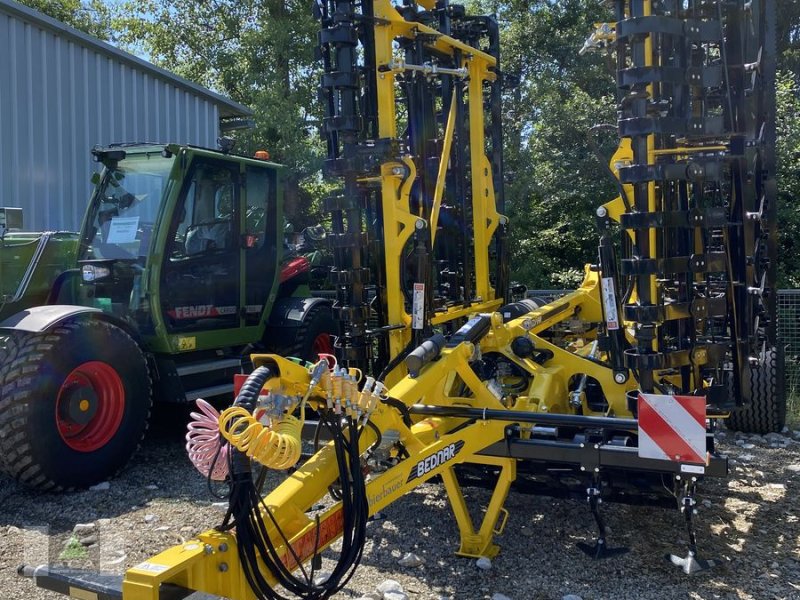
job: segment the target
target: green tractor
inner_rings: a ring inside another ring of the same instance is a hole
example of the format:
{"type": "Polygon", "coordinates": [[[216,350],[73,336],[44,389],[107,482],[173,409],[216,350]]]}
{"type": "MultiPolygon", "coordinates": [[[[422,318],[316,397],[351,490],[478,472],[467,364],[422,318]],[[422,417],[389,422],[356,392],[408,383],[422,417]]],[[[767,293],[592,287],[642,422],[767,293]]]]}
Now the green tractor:
{"type": "Polygon", "coordinates": [[[234,374],[247,371],[250,351],[263,350],[304,358],[332,352],[331,334],[335,328],[329,300],[310,296],[307,260],[286,251],[283,239],[283,167],[268,161],[188,146],[151,144],[114,146],[93,149],[94,158],[103,165],[79,234],[76,265],[55,278],[46,304],[19,311],[0,323],[0,469],[24,484],[43,490],[60,490],[90,486],[113,475],[128,462],[146,430],[152,401],[185,402],[232,394],[234,374]]]}

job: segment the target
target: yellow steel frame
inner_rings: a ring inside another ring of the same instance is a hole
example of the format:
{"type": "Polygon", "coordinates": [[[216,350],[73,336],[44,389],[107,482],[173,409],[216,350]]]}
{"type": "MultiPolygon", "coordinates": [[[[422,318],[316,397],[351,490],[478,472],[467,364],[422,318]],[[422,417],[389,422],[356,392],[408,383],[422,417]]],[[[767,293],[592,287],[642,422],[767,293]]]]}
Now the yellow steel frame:
{"type": "MultiPolygon", "coordinates": [[[[441,475],[460,534],[459,555],[474,557],[493,556],[499,551],[494,538],[503,531],[507,514],[503,506],[510,487],[516,476],[516,460],[479,455],[482,450],[505,437],[505,428],[513,419],[513,411],[536,411],[544,413],[575,413],[575,409],[568,404],[568,383],[573,376],[585,373],[600,383],[610,404],[604,415],[629,416],[624,394],[635,385],[632,381],[622,384],[614,383],[611,370],[586,358],[592,339],[591,334],[572,340],[566,349],[551,343],[540,335],[554,326],[578,319],[591,324],[602,320],[597,274],[588,271],[584,283],[576,292],[504,324],[501,313],[491,313],[491,328],[477,347],[467,342],[443,350],[439,359],[425,368],[417,378],[405,377],[391,388],[389,394],[409,407],[415,404],[508,410],[508,421],[428,417],[407,426],[396,408],[381,404],[371,417],[379,431],[396,430],[409,457],[367,481],[366,488],[370,515],[381,510],[433,476],[441,475]],[[527,391],[504,403],[489,391],[469,364],[478,353],[499,352],[533,375],[527,391]],[[474,523],[454,473],[454,466],[465,462],[496,466],[501,474],[480,523],[474,523]],[[555,357],[545,365],[518,357],[510,350],[511,341],[520,336],[529,336],[537,348],[551,350],[555,357]],[[459,450],[448,460],[410,479],[411,475],[425,459],[458,446],[459,450]]],[[[167,583],[239,600],[253,597],[239,562],[234,534],[210,530],[189,541],[169,549],[127,571],[122,588],[125,600],[157,600],[159,585],[167,583]]],[[[327,445],[290,475],[264,499],[298,556],[305,561],[332,543],[341,533],[341,503],[336,503],[319,516],[319,524],[305,512],[322,499],[338,476],[333,446],[327,445]]],[[[301,392],[310,383],[307,370],[276,355],[254,355],[254,365],[271,364],[278,374],[266,387],[280,387],[289,392],[301,392]]],[[[269,518],[263,520],[289,562],[294,565],[269,518]]],[[[375,441],[375,434],[367,427],[359,440],[363,451],[375,441]]],[[[309,402],[324,406],[325,391],[316,387],[309,402]]],[[[584,401],[582,414],[595,414],[584,401]]],[[[265,578],[273,580],[265,568],[265,578]]]]}
{"type": "MultiPolygon", "coordinates": [[[[479,301],[468,308],[454,307],[436,315],[431,324],[436,325],[464,317],[471,313],[494,310],[500,306],[502,299],[496,297],[490,282],[489,247],[493,236],[503,217],[496,210],[491,166],[484,149],[485,108],[483,94],[484,82],[495,80],[496,58],[426,26],[405,20],[389,0],[377,0],[374,4],[375,23],[374,27],[376,63],[377,67],[390,65],[394,58],[394,43],[397,38],[413,39],[420,35],[431,35],[430,46],[440,53],[452,56],[459,50],[464,58],[458,68],[466,68],[468,75],[467,94],[470,142],[473,208],[475,293],[479,301]]],[[[381,200],[384,218],[387,289],[400,290],[403,286],[400,270],[402,252],[416,229],[427,229],[435,243],[435,231],[452,141],[455,107],[454,103],[450,108],[432,214],[429,222],[410,211],[409,196],[417,170],[409,156],[400,162],[387,162],[381,168],[381,200]]],[[[398,116],[396,110],[396,68],[376,71],[379,137],[396,139],[398,131],[398,116]]],[[[411,316],[406,312],[403,295],[388,294],[387,324],[406,326],[390,332],[390,353],[396,356],[409,343],[411,316]]],[[[399,369],[393,374],[394,380],[403,374],[399,369]]],[[[420,2],[425,6],[433,6],[433,2],[420,2]]]]}

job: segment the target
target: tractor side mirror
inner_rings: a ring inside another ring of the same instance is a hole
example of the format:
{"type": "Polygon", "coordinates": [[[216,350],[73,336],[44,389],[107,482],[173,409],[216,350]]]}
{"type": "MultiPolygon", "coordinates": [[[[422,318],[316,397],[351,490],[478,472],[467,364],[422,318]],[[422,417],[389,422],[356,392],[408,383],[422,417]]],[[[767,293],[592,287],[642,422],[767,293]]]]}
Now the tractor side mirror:
{"type": "Polygon", "coordinates": [[[90,180],[93,185],[95,185],[99,184],[101,180],[101,176],[99,172],[94,172],[91,177],[90,180]]]}

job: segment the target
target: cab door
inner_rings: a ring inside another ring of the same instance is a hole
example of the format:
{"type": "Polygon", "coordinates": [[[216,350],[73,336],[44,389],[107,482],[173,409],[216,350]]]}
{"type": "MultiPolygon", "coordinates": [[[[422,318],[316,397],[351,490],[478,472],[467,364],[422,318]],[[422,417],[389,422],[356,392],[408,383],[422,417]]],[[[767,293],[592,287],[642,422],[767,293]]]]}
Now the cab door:
{"type": "Polygon", "coordinates": [[[276,169],[268,165],[260,166],[249,164],[245,167],[243,187],[244,205],[242,221],[245,277],[243,279],[244,312],[246,324],[253,326],[261,324],[263,312],[271,307],[270,296],[274,289],[280,254],[278,244],[281,239],[278,222],[278,181],[276,169]]]}
{"type": "Polygon", "coordinates": [[[163,319],[168,333],[174,333],[237,328],[241,327],[241,258],[242,246],[240,242],[241,194],[241,175],[239,162],[195,156],[174,209],[161,275],[161,306],[163,319]]]}

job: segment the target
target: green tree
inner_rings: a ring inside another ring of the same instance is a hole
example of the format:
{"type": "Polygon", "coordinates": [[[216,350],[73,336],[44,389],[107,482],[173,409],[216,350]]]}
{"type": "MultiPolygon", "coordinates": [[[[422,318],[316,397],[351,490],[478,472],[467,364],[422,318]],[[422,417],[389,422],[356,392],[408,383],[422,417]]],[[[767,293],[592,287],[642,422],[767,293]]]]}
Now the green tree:
{"type": "Polygon", "coordinates": [[[776,7],[778,16],[777,23],[777,40],[778,62],[779,68],[792,74],[796,81],[800,81],[800,0],[776,0],[776,7]]]}
{"type": "MultiPolygon", "coordinates": [[[[588,148],[586,132],[594,123],[616,123],[614,66],[600,55],[578,55],[578,51],[596,22],[614,20],[608,5],[600,0],[477,0],[475,9],[497,14],[503,28],[503,71],[520,79],[506,99],[506,162],[508,173],[507,208],[512,224],[512,277],[533,287],[570,286],[580,278],[579,266],[594,259],[597,237],[592,217],[597,206],[617,193],[588,148]]],[[[800,210],[796,206],[800,191],[800,0],[776,0],[778,15],[776,38],[780,75],[777,88],[778,161],[780,254],[779,286],[800,286],[800,267],[793,258],[800,249],[800,210]]],[[[610,155],[617,141],[613,133],[606,137],[603,151],[610,155]]]]}
{"type": "Polygon", "coordinates": [[[786,71],[780,71],[777,80],[777,119],[777,135],[776,152],[778,163],[778,226],[780,244],[778,272],[778,287],[800,287],[800,267],[796,259],[800,250],[800,93],[796,77],[786,71]]]}
{"type": "Polygon", "coordinates": [[[297,225],[303,225],[311,219],[312,194],[300,185],[301,180],[316,172],[321,164],[322,146],[317,130],[320,119],[315,97],[320,68],[313,54],[318,26],[306,2],[295,0],[146,0],[125,2],[121,5],[115,23],[120,42],[123,46],[147,57],[156,64],[217,91],[253,109],[255,113],[255,129],[236,133],[240,151],[250,152],[266,148],[273,158],[291,168],[286,211],[297,225]]]}
{"type": "MultiPolygon", "coordinates": [[[[571,286],[580,279],[580,266],[594,259],[597,238],[592,219],[597,206],[616,195],[613,183],[604,174],[586,139],[588,129],[596,123],[615,123],[615,87],[613,66],[605,56],[577,54],[596,22],[614,20],[609,3],[600,0],[473,0],[470,11],[496,14],[502,26],[503,71],[509,83],[505,101],[506,161],[508,185],[506,211],[511,218],[513,277],[534,287],[571,286]]],[[[256,129],[238,133],[240,151],[268,148],[274,158],[290,167],[288,214],[298,227],[316,221],[315,202],[324,192],[318,172],[324,153],[318,132],[322,111],[315,98],[320,66],[313,54],[318,26],[306,0],[128,0],[116,7],[113,21],[107,6],[98,0],[26,0],[27,4],[102,39],[110,39],[166,68],[254,108],[256,129]]],[[[800,215],[793,204],[800,195],[800,92],[800,0],[776,0],[778,64],[781,70],[778,87],[778,141],[781,244],[781,285],[800,285],[800,268],[790,260],[800,248],[800,215]]],[[[604,137],[603,152],[610,155],[617,143],[614,134],[604,137]]]]}
{"type": "Polygon", "coordinates": [[[99,0],[18,0],[23,4],[41,12],[55,19],[102,40],[108,41],[112,39],[112,29],[110,12],[107,4],[99,0]]]}
{"type": "MultiPolygon", "coordinates": [[[[571,287],[581,280],[583,264],[595,260],[597,235],[593,216],[597,207],[616,195],[613,183],[604,173],[588,143],[587,132],[597,123],[614,123],[614,75],[605,57],[597,55],[578,55],[585,39],[594,30],[594,23],[611,20],[609,7],[601,0],[566,0],[554,3],[547,0],[514,0],[503,2],[489,0],[478,3],[477,10],[496,14],[501,24],[503,57],[501,67],[508,81],[513,80],[505,101],[505,155],[507,171],[507,212],[511,220],[512,278],[536,288],[571,287]]],[[[617,143],[613,134],[602,147],[609,155],[617,143]]]]}

